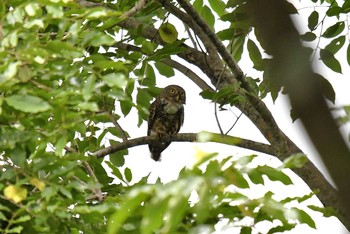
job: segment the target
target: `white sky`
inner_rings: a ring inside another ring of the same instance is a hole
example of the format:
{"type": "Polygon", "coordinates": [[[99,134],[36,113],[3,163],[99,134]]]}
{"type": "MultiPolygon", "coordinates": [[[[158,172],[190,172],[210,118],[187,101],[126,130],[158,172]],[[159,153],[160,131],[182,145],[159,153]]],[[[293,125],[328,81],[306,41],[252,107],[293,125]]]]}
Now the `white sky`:
{"type": "MultiPolygon", "coordinates": [[[[235,156],[252,154],[254,152],[236,147],[212,143],[180,143],[174,142],[162,154],[162,162],[154,162],[150,157],[147,145],[136,147],[129,149],[129,154],[126,158],[126,166],[132,170],[134,181],[138,181],[142,177],[152,172],[150,182],[154,181],[159,177],[165,182],[176,179],[179,172],[184,166],[191,166],[195,160],[194,157],[198,149],[207,152],[219,152],[221,156],[225,157],[231,155],[235,156]]],[[[181,86],[186,90],[187,98],[187,102],[185,108],[185,121],[180,133],[195,133],[203,130],[214,132],[219,132],[214,115],[214,105],[208,101],[203,99],[198,95],[201,91],[196,85],[181,73],[176,71],[176,75],[172,78],[157,78],[157,87],[164,87],[170,84],[177,84],[181,86]]],[[[284,97],[280,95],[274,105],[270,97],[265,98],[264,101],[268,106],[278,124],[283,131],[301,148],[323,173],[327,173],[322,163],[319,159],[308,139],[304,136],[299,120],[292,124],[289,114],[288,100],[284,97]]],[[[349,93],[350,81],[350,69],[347,63],[345,54],[337,54],[337,58],[343,63],[343,74],[336,74],[326,67],[319,61],[315,60],[315,70],[328,78],[336,92],[336,106],[343,105],[350,105],[349,93]]],[[[317,226],[317,231],[305,225],[301,225],[289,232],[284,233],[297,234],[317,234],[340,233],[348,233],[343,226],[336,218],[323,218],[319,213],[306,210],[314,219],[317,226]]],[[[280,184],[272,183],[263,187],[257,186],[253,189],[254,195],[263,194],[268,190],[272,190],[278,197],[282,198],[286,196],[301,196],[309,193],[310,191],[305,183],[292,173],[290,173],[296,185],[290,186],[280,186],[280,184]]],[[[245,116],[242,116],[229,135],[237,136],[267,143],[258,130],[250,122],[245,116]]],[[[136,128],[137,122],[137,113],[133,110],[126,119],[121,119],[119,122],[124,129],[134,138],[146,135],[147,129],[146,123],[142,124],[140,128],[136,128]]],[[[224,129],[228,129],[236,119],[234,114],[228,110],[224,112],[219,112],[219,117],[224,129]]],[[[279,165],[279,161],[271,157],[259,153],[261,162],[271,165],[279,165]]],[[[244,72],[249,74],[253,66],[248,59],[243,58],[239,64],[244,72]]],[[[301,12],[307,16],[299,19],[303,21],[307,26],[307,17],[314,8],[306,8],[301,12]]],[[[313,204],[322,205],[317,199],[312,199],[313,204]]],[[[233,111],[237,116],[240,112],[233,107],[233,111]]],[[[206,76],[202,75],[203,80],[208,81],[206,76]]],[[[312,2],[308,1],[307,6],[312,6],[312,2]]],[[[180,35],[184,32],[177,27],[180,35]]],[[[203,74],[196,69],[197,74],[203,74]]],[[[261,227],[262,232],[265,227],[261,227]]]]}

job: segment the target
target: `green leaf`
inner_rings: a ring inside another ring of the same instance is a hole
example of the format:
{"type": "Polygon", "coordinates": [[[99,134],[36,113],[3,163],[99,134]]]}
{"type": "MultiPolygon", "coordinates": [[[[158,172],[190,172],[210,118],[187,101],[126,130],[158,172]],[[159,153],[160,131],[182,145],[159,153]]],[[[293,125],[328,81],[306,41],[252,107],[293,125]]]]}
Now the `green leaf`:
{"type": "Polygon", "coordinates": [[[203,0],[195,0],[193,4],[194,9],[200,14],[201,11],[203,7],[203,0]]]}
{"type": "Polygon", "coordinates": [[[325,49],[321,49],[320,52],[320,58],[327,67],[336,72],[341,73],[342,73],[342,70],[340,62],[339,62],[331,52],[325,49]]]}
{"type": "Polygon", "coordinates": [[[338,22],[328,28],[327,29],[322,35],[322,37],[329,38],[335,37],[336,36],[343,32],[343,31],[345,27],[345,23],[342,21],[340,22],[338,22]]]}
{"type": "Polygon", "coordinates": [[[308,20],[308,28],[312,31],[314,30],[318,23],[319,17],[319,13],[316,11],[314,11],[309,15],[308,20]]]}
{"type": "Polygon", "coordinates": [[[236,62],[240,61],[243,51],[243,47],[245,42],[246,36],[241,36],[234,38],[234,39],[231,45],[229,46],[232,48],[232,52],[231,53],[233,57],[236,62]]]}
{"type": "Polygon", "coordinates": [[[112,171],[113,175],[117,177],[119,180],[124,181],[124,179],[119,169],[112,163],[108,161],[106,161],[106,163],[108,166],[112,171]]]}
{"type": "Polygon", "coordinates": [[[216,12],[219,17],[221,17],[224,13],[225,15],[225,10],[226,6],[224,2],[221,0],[209,0],[210,7],[216,12]]]}
{"type": "Polygon", "coordinates": [[[141,48],[142,52],[144,52],[146,54],[152,54],[154,50],[154,48],[152,42],[145,40],[142,42],[142,46],[141,48]]]}
{"type": "Polygon", "coordinates": [[[230,167],[224,171],[225,177],[233,184],[240,188],[249,188],[249,184],[248,183],[240,171],[233,167],[230,167]]]}
{"type": "Polygon", "coordinates": [[[157,62],[156,61],[155,66],[160,74],[165,76],[168,77],[173,77],[175,74],[174,69],[166,64],[165,64],[161,62],[157,62]]]}
{"type": "Polygon", "coordinates": [[[202,9],[201,14],[200,14],[209,26],[209,28],[210,26],[213,30],[215,22],[215,18],[211,10],[208,6],[204,5],[202,9]]]}
{"type": "Polygon", "coordinates": [[[83,87],[82,92],[83,98],[85,102],[89,101],[92,95],[92,93],[95,87],[95,76],[92,75],[88,77],[83,87]]]}
{"type": "Polygon", "coordinates": [[[5,70],[6,71],[1,71],[0,76],[0,84],[9,80],[14,77],[17,73],[20,64],[18,63],[20,62],[14,62],[9,64],[8,64],[5,70]]]}
{"type": "Polygon", "coordinates": [[[131,168],[126,167],[124,171],[124,175],[127,181],[130,182],[131,182],[132,178],[132,173],[130,169],[131,168]]]}
{"type": "Polygon", "coordinates": [[[341,49],[345,42],[345,36],[343,35],[344,36],[339,36],[339,37],[332,40],[325,48],[326,50],[330,51],[333,55],[335,54],[341,49]]]}
{"type": "Polygon", "coordinates": [[[272,181],[279,181],[286,185],[288,185],[292,184],[292,180],[284,173],[280,170],[276,169],[266,165],[262,166],[258,166],[257,169],[260,173],[264,174],[272,181]]]}
{"type": "Polygon", "coordinates": [[[120,150],[114,153],[110,154],[110,160],[115,166],[120,167],[124,165],[125,163],[125,155],[129,154],[127,149],[124,150],[120,150]]]}
{"type": "Polygon", "coordinates": [[[173,25],[169,23],[165,23],[161,25],[159,29],[159,34],[162,40],[167,43],[172,43],[176,41],[178,36],[178,33],[174,25],[173,25]]]}
{"type": "Polygon", "coordinates": [[[306,33],[300,36],[302,40],[307,41],[312,41],[316,39],[317,38],[315,34],[311,32],[306,32],[306,33]]]}
{"type": "Polygon", "coordinates": [[[112,46],[115,42],[115,40],[110,36],[103,33],[98,32],[95,32],[95,34],[90,42],[90,46],[91,45],[95,47],[98,47],[104,45],[112,46]]]}
{"type": "Polygon", "coordinates": [[[168,203],[169,197],[166,197],[162,199],[158,197],[154,197],[151,202],[148,203],[143,213],[143,220],[142,218],[141,226],[142,234],[148,234],[155,233],[153,232],[162,226],[164,215],[168,207],[168,203]]]}
{"type": "Polygon", "coordinates": [[[255,42],[250,39],[248,39],[247,43],[247,47],[249,54],[249,56],[252,61],[254,65],[254,68],[260,71],[263,71],[264,68],[263,63],[262,56],[259,49],[255,43],[255,42]]]}
{"type": "Polygon", "coordinates": [[[264,180],[261,173],[257,170],[254,168],[252,169],[247,173],[251,181],[255,184],[262,184],[262,185],[264,184],[264,180]]]}
{"type": "Polygon", "coordinates": [[[294,154],[290,156],[283,161],[283,165],[281,166],[284,168],[292,168],[290,169],[296,168],[300,168],[304,166],[308,161],[308,159],[306,155],[301,153],[297,153],[299,154],[294,154]]]}
{"type": "Polygon", "coordinates": [[[127,84],[127,80],[125,74],[121,73],[110,73],[108,74],[103,76],[102,79],[106,82],[109,87],[112,87],[125,88],[125,87],[127,84]]]}
{"type": "Polygon", "coordinates": [[[107,225],[107,233],[109,234],[113,234],[118,233],[126,219],[134,214],[134,210],[138,207],[140,207],[141,204],[149,195],[141,191],[133,191],[135,192],[131,195],[133,196],[128,197],[126,201],[118,210],[118,211],[113,214],[108,218],[107,225]]]}
{"type": "Polygon", "coordinates": [[[302,223],[306,224],[312,228],[316,229],[316,225],[314,221],[310,216],[309,214],[308,214],[304,211],[297,208],[292,208],[290,212],[291,212],[292,217],[296,219],[301,223],[304,224],[302,223]]]}
{"type": "Polygon", "coordinates": [[[331,83],[325,78],[322,75],[318,74],[317,73],[316,80],[316,81],[321,90],[323,95],[330,101],[334,103],[335,103],[336,94],[331,83]]]}
{"type": "Polygon", "coordinates": [[[47,102],[40,98],[35,96],[29,95],[13,95],[5,98],[5,102],[10,106],[17,110],[29,113],[36,113],[46,111],[50,109],[51,107],[47,102]]]}

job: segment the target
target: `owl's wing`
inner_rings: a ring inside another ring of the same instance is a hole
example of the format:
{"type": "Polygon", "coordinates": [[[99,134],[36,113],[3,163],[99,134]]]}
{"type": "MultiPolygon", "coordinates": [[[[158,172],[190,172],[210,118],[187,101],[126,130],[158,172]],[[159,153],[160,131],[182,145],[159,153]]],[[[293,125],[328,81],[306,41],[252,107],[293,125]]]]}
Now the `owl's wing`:
{"type": "Polygon", "coordinates": [[[179,111],[180,113],[180,126],[182,126],[184,121],[184,108],[183,105],[179,111]]]}
{"type": "Polygon", "coordinates": [[[157,111],[158,101],[157,99],[152,103],[151,104],[149,108],[149,112],[148,125],[147,135],[150,135],[151,130],[154,123],[156,113],[157,111]]]}

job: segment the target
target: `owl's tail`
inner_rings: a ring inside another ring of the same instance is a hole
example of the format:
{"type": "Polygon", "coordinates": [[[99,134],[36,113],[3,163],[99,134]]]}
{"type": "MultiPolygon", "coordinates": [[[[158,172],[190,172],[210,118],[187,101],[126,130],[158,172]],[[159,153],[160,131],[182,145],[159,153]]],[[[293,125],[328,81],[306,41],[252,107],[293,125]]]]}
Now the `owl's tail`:
{"type": "Polygon", "coordinates": [[[161,153],[159,152],[151,152],[151,158],[156,161],[160,161],[161,155],[161,153]]]}

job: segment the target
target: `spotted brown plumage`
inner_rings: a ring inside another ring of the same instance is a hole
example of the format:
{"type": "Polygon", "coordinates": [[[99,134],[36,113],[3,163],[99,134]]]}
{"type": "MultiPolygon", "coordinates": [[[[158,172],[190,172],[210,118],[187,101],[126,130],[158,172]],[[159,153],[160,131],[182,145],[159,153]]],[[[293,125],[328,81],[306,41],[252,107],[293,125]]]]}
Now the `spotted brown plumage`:
{"type": "Polygon", "coordinates": [[[159,161],[161,156],[161,152],[165,150],[170,144],[170,142],[162,142],[162,137],[177,134],[182,126],[184,119],[184,105],[186,101],[186,96],[185,92],[183,88],[177,85],[169,85],[163,89],[159,96],[156,97],[156,98],[150,106],[149,111],[148,127],[147,136],[156,136],[160,138],[159,142],[155,143],[149,144],[149,149],[151,153],[151,157],[156,161],[159,161]]]}

